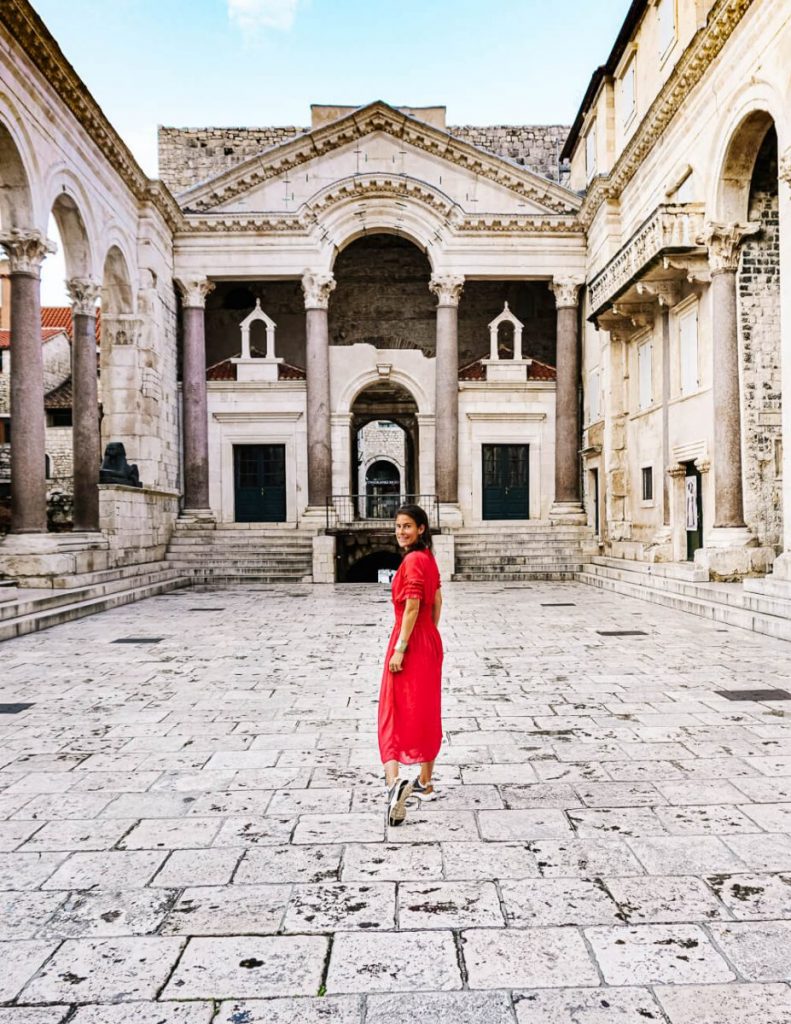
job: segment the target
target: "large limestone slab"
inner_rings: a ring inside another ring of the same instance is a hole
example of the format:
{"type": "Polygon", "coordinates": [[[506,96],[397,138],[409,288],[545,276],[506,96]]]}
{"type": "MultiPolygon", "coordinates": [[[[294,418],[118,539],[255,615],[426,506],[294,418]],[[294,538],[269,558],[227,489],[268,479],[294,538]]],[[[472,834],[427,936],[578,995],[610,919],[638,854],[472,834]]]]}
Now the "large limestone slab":
{"type": "Polygon", "coordinates": [[[471,989],[495,989],[533,987],[561,987],[579,985],[599,985],[599,976],[580,932],[572,928],[536,928],[528,930],[506,929],[474,930],[462,932],[462,951],[471,989]]]}
{"type": "Polygon", "coordinates": [[[338,934],[333,945],[327,979],[328,993],[443,991],[461,989],[462,982],[453,935],[448,931],[422,932],[363,933],[349,932],[338,934]]]}

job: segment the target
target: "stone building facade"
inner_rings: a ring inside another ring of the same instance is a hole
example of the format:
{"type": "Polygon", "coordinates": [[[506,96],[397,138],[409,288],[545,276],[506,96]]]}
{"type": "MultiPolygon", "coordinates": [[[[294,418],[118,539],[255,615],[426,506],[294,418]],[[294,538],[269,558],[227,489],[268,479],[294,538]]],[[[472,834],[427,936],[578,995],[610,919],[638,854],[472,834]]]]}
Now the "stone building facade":
{"type": "Polygon", "coordinates": [[[791,143],[788,109],[791,24],[783,5],[754,0],[634,0],[608,60],[595,72],[572,127],[447,126],[444,107],[313,106],[309,127],[160,130],[160,181],[147,180],[26,0],[10,0],[0,9],[3,91],[0,95],[0,237],[9,256],[15,319],[13,387],[24,435],[11,453],[19,461],[12,530],[1,550],[6,565],[38,557],[42,570],[66,557],[42,531],[43,373],[33,340],[39,267],[49,250],[44,231],[50,212],[59,220],[75,313],[75,524],[94,565],[157,557],[171,530],[266,522],[319,535],[359,487],[360,433],[372,422],[393,421],[405,434],[403,477],[409,491],[433,497],[446,531],[535,519],[551,524],[586,524],[604,554],[670,564],[693,578],[734,578],[767,571],[791,578],[790,412],[781,400],[791,376],[791,273],[788,235],[791,143]],[[138,495],[96,488],[95,469],[102,441],[123,440],[146,485],[138,495]],[[104,416],[98,437],[96,372],[84,356],[99,299],[103,322],[100,362],[104,416]],[[20,113],[31,94],[39,114],[20,113]]]}

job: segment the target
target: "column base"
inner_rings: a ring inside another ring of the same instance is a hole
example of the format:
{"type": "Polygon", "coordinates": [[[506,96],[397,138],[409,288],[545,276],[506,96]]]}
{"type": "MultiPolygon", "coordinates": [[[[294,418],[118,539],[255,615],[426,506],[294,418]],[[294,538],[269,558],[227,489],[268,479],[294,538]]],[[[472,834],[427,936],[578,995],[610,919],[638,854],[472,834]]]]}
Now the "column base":
{"type": "MultiPolygon", "coordinates": [[[[438,503],[440,529],[458,529],[463,527],[464,523],[462,513],[458,502],[440,502],[438,503]]],[[[431,528],[436,531],[436,520],[431,520],[431,528]]]]}
{"type": "MultiPolygon", "coordinates": [[[[299,523],[300,527],[314,532],[323,531],[327,528],[327,509],[325,505],[308,505],[304,510],[300,518],[299,523]]],[[[329,522],[332,523],[332,507],[330,510],[331,517],[329,522]]]]}
{"type": "Polygon", "coordinates": [[[652,563],[664,563],[674,561],[673,538],[671,526],[663,525],[655,531],[653,538],[644,548],[645,559],[652,563]]]}
{"type": "Polygon", "coordinates": [[[577,501],[555,501],[550,508],[549,515],[550,521],[558,521],[564,523],[570,523],[583,525],[587,524],[587,518],[581,502],[577,501]]]}
{"type": "Polygon", "coordinates": [[[772,568],[772,577],[776,580],[787,581],[791,584],[791,551],[785,551],[775,559],[772,568]]]}
{"type": "Polygon", "coordinates": [[[179,514],[176,525],[177,529],[191,529],[189,528],[211,529],[216,528],[216,517],[212,509],[208,508],[199,508],[193,509],[183,508],[179,514]]]}
{"type": "Polygon", "coordinates": [[[440,575],[443,582],[450,582],[455,571],[455,539],[452,533],[434,535],[433,542],[433,551],[440,575]]]}
{"type": "Polygon", "coordinates": [[[734,582],[753,576],[763,576],[768,572],[775,558],[774,549],[769,547],[758,547],[756,539],[747,527],[715,527],[706,535],[704,547],[695,552],[694,563],[708,571],[710,580],[722,582],[734,582]]]}
{"type": "Polygon", "coordinates": [[[17,580],[20,586],[36,588],[73,585],[61,578],[103,570],[109,567],[109,542],[107,536],[98,532],[89,532],[8,534],[0,544],[0,572],[17,580]]]}

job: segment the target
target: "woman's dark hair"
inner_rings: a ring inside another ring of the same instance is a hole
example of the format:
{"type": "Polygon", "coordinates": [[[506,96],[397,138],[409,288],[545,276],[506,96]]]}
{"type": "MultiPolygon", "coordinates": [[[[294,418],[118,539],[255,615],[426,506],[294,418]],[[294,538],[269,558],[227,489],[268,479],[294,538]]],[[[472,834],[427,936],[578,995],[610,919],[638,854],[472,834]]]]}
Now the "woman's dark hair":
{"type": "Polygon", "coordinates": [[[412,519],[418,527],[423,526],[425,530],[418,538],[414,544],[410,546],[409,551],[424,550],[433,550],[433,544],[429,521],[426,513],[423,508],[415,504],[404,504],[397,509],[396,516],[405,515],[412,519]]]}

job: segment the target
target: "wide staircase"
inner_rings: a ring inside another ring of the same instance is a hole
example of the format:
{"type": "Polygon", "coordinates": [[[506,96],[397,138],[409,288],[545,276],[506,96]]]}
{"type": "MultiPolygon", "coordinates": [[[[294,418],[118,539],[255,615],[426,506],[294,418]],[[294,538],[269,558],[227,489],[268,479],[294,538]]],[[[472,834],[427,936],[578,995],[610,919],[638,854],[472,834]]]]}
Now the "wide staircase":
{"type": "Polygon", "coordinates": [[[481,526],[455,531],[455,581],[525,582],[532,580],[574,580],[583,567],[582,542],[591,535],[588,527],[554,524],[544,521],[509,525],[481,526]]]}
{"type": "Polygon", "coordinates": [[[171,539],[166,556],[168,565],[186,576],[193,585],[240,585],[254,583],[299,583],[312,581],[312,534],[286,527],[239,524],[232,524],[211,529],[189,528],[176,528],[171,539]]]}

